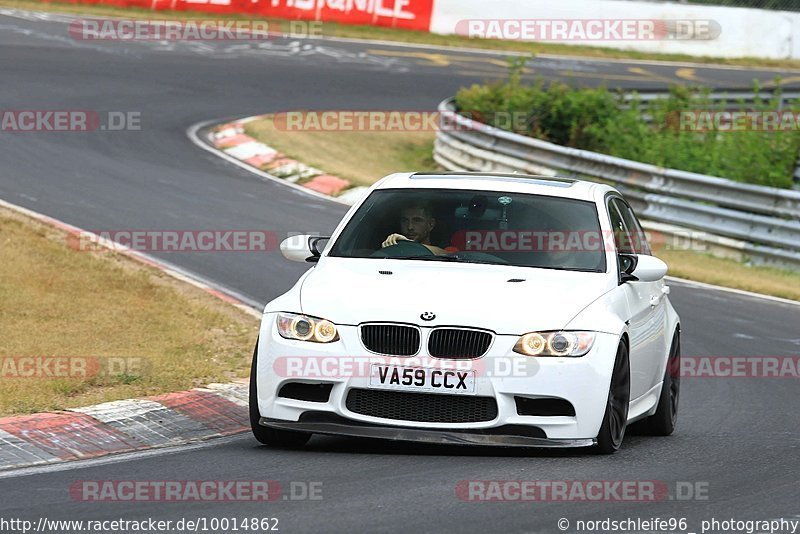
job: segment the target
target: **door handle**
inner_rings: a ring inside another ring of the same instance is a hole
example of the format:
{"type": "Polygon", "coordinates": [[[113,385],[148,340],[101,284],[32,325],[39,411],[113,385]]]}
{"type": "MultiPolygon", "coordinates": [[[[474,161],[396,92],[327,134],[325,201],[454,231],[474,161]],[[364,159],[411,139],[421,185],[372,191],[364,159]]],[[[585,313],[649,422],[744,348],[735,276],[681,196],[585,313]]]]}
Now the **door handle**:
{"type": "Polygon", "coordinates": [[[652,295],[650,299],[650,306],[653,307],[657,306],[660,302],[663,296],[670,294],[670,287],[665,285],[660,288],[660,294],[652,295]]]}

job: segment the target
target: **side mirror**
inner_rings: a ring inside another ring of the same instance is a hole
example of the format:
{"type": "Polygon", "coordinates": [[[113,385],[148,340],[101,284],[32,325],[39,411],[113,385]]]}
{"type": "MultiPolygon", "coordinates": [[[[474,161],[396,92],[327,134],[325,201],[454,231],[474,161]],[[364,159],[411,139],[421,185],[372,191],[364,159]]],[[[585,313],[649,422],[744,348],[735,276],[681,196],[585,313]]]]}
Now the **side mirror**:
{"type": "Polygon", "coordinates": [[[647,282],[655,282],[664,278],[668,270],[668,266],[661,260],[653,256],[646,255],[624,254],[619,254],[619,260],[622,282],[636,281],[647,282]]]}
{"type": "Polygon", "coordinates": [[[280,248],[281,252],[285,258],[291,261],[302,262],[317,262],[321,256],[322,250],[324,250],[324,243],[321,242],[330,240],[330,237],[325,237],[306,235],[298,235],[286,239],[281,243],[280,248]]]}

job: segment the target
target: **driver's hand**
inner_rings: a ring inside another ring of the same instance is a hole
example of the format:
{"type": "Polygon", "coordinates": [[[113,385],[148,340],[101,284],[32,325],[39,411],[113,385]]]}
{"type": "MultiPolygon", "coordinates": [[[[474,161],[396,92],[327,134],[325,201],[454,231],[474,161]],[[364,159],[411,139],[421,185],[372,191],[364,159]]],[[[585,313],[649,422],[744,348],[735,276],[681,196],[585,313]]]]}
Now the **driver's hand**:
{"type": "Polygon", "coordinates": [[[408,238],[400,234],[395,233],[388,236],[386,240],[382,244],[382,248],[384,248],[395,245],[396,245],[399,240],[411,241],[408,238]]]}

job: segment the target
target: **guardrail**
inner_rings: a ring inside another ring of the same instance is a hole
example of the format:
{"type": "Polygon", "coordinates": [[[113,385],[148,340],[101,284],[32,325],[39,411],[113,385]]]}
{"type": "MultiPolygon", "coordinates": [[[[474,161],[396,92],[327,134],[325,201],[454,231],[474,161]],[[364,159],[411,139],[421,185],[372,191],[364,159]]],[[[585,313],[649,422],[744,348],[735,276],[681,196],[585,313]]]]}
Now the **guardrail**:
{"type": "Polygon", "coordinates": [[[613,184],[623,192],[643,219],[673,227],[702,231],[705,235],[704,241],[735,250],[738,255],[756,263],[768,263],[800,269],[800,191],[789,190],[745,184],[721,178],[656,166],[583,150],[566,147],[502,130],[472,120],[457,113],[453,99],[447,99],[439,107],[442,124],[435,143],[434,160],[444,168],[455,171],[520,172],[536,174],[562,175],[613,184]]]}
{"type": "MultiPolygon", "coordinates": [[[[757,94],[751,90],[733,89],[728,90],[714,90],[707,95],[699,98],[707,98],[715,103],[726,102],[725,109],[739,109],[741,102],[745,105],[750,105],[755,103],[757,98],[765,103],[771,101],[774,97],[772,91],[761,91],[757,94]]],[[[662,91],[640,90],[630,93],[626,93],[623,98],[624,101],[629,102],[637,99],[643,102],[648,102],[667,97],[667,94],[662,91]]],[[[793,88],[781,89],[779,105],[778,103],[779,111],[788,102],[800,99],[800,90],[793,88]]]]}

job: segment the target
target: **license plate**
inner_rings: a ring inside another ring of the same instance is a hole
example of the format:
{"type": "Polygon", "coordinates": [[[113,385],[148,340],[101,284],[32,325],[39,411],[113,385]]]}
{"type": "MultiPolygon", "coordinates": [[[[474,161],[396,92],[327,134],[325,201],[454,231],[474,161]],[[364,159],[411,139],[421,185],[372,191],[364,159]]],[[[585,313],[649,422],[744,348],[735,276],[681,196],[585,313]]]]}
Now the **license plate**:
{"type": "Polygon", "coordinates": [[[475,395],[475,371],[421,368],[407,367],[390,365],[372,364],[370,378],[370,387],[384,389],[396,389],[412,391],[475,395]]]}

